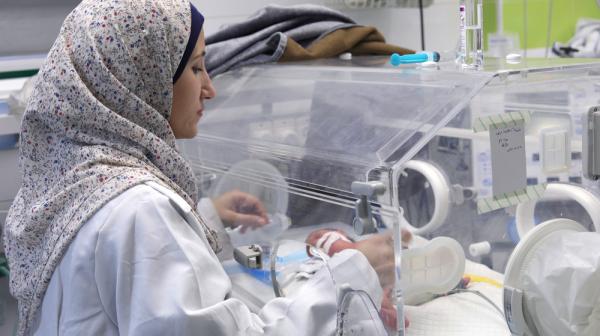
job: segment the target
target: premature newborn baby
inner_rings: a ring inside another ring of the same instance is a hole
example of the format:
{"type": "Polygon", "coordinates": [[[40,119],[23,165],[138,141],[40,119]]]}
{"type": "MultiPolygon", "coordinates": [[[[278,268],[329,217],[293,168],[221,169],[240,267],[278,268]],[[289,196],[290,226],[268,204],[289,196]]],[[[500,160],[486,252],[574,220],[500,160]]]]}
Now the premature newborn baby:
{"type": "MultiPolygon", "coordinates": [[[[344,231],[336,229],[319,229],[310,233],[306,240],[307,244],[319,249],[328,255],[331,256],[345,249],[355,249],[362,252],[369,251],[380,248],[382,256],[392,250],[393,241],[390,235],[374,235],[364,240],[358,241],[354,241],[348,237],[344,231]]],[[[392,297],[394,281],[394,274],[393,270],[394,266],[392,261],[388,268],[382,269],[375,269],[379,277],[381,286],[384,291],[384,296],[381,303],[380,316],[385,325],[395,331],[397,322],[396,314],[396,310],[393,304],[392,297]]],[[[403,246],[409,243],[412,237],[410,231],[402,230],[402,240],[403,246]]],[[[377,253],[365,253],[365,255],[377,255],[377,253]]],[[[408,326],[408,320],[405,320],[405,325],[408,326]]],[[[307,251],[310,256],[310,251],[307,251]]]]}

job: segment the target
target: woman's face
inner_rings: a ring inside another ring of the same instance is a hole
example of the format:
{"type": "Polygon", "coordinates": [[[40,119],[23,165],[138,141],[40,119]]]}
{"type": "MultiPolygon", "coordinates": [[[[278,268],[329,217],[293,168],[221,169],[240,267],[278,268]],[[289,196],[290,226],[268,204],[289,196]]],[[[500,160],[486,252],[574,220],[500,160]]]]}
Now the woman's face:
{"type": "Polygon", "coordinates": [[[172,110],[169,118],[169,122],[174,134],[177,139],[186,139],[193,138],[197,132],[197,124],[203,113],[204,107],[204,99],[210,99],[216,96],[216,92],[204,65],[205,45],[204,33],[201,31],[198,40],[190,58],[179,78],[174,85],[172,110]]]}

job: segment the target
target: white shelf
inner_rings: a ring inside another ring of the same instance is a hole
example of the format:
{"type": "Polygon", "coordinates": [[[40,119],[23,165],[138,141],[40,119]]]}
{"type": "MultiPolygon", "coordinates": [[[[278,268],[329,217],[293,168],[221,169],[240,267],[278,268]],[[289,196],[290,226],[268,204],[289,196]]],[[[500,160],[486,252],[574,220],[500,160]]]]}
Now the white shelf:
{"type": "Polygon", "coordinates": [[[45,54],[35,54],[31,55],[7,56],[0,57],[0,72],[17,71],[22,70],[39,69],[43,63],[47,55],[45,54]]]}
{"type": "MultiPolygon", "coordinates": [[[[21,89],[29,77],[24,78],[6,79],[0,81],[0,99],[7,99],[10,94],[17,91],[21,89]]],[[[0,64],[1,66],[1,61],[0,64]]]]}

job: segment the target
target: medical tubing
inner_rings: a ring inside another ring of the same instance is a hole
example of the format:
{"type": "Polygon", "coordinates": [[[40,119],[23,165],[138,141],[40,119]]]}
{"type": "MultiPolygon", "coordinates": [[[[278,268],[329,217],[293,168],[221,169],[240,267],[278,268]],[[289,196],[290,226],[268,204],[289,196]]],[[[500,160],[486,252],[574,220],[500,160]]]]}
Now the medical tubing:
{"type": "MultiPolygon", "coordinates": [[[[274,244],[271,251],[270,270],[271,280],[275,296],[278,297],[285,297],[285,294],[282,289],[277,280],[276,263],[278,258],[277,255],[278,250],[280,241],[278,239],[274,244]]],[[[330,278],[334,286],[334,288],[338,288],[334,278],[333,273],[328,263],[329,257],[325,254],[318,248],[314,248],[307,244],[306,246],[311,252],[306,254],[322,261],[330,276],[330,278]]],[[[336,298],[337,302],[339,302],[338,294],[336,289],[336,298]]]]}
{"type": "Polygon", "coordinates": [[[467,289],[455,289],[447,293],[435,297],[437,297],[446,296],[454,294],[463,293],[470,293],[479,296],[495,308],[495,309],[502,317],[504,320],[504,314],[502,310],[490,299],[479,291],[467,289]]]}
{"type": "Polygon", "coordinates": [[[284,295],[281,289],[277,280],[276,273],[276,267],[277,253],[279,246],[279,240],[277,240],[274,245],[272,249],[271,255],[270,266],[270,272],[272,284],[275,296],[278,297],[284,297],[284,295]]]}
{"type": "MultiPolygon", "coordinates": [[[[362,299],[370,303],[370,307],[374,308],[378,306],[372,299],[369,294],[362,290],[350,290],[345,292],[339,305],[338,310],[336,325],[336,336],[345,336],[344,331],[346,317],[348,314],[352,297],[350,295],[360,295],[362,299]]],[[[385,336],[382,334],[377,335],[372,336],[385,336]]],[[[378,312],[376,316],[379,316],[378,312]]]]}
{"type": "Polygon", "coordinates": [[[498,288],[502,288],[503,284],[500,282],[494,279],[482,276],[481,276],[465,273],[464,275],[465,277],[470,279],[470,282],[475,282],[486,283],[493,286],[498,288]]]}

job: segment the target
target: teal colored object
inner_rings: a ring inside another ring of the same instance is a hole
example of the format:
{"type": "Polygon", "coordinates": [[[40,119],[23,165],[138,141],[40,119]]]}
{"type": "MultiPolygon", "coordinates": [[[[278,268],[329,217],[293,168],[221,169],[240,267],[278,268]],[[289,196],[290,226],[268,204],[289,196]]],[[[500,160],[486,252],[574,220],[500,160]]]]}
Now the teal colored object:
{"type": "Polygon", "coordinates": [[[401,64],[421,63],[429,61],[436,62],[440,61],[440,53],[433,51],[435,52],[423,52],[412,54],[400,55],[395,53],[390,56],[390,61],[391,65],[395,66],[399,66],[401,64]]]}
{"type": "Polygon", "coordinates": [[[0,277],[4,277],[9,275],[8,262],[3,252],[1,255],[0,253],[0,277]]]}
{"type": "Polygon", "coordinates": [[[12,79],[17,78],[30,77],[37,74],[39,71],[39,69],[28,69],[26,70],[8,71],[4,72],[0,72],[0,79],[12,79]]]}

